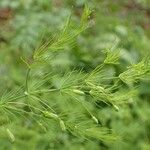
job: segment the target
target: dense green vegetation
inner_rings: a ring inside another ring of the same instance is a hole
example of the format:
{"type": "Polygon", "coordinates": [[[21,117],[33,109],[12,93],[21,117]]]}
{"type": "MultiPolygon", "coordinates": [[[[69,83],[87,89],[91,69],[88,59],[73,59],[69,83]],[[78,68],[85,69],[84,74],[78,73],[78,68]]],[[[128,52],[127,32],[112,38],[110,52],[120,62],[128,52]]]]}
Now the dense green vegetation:
{"type": "Polygon", "coordinates": [[[149,38],[150,34],[150,7],[149,0],[117,0],[113,1],[105,0],[96,0],[92,1],[84,0],[1,0],[0,3],[0,150],[53,150],[57,149],[66,150],[103,150],[108,149],[131,150],[135,149],[140,150],[150,150],[150,61],[150,42],[149,38]]]}

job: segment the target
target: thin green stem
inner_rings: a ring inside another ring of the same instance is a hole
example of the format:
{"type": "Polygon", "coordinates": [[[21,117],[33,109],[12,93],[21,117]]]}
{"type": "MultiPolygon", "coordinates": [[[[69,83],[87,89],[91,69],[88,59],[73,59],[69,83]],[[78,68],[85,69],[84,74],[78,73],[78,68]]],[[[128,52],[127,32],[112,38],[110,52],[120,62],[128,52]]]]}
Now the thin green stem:
{"type": "Polygon", "coordinates": [[[42,93],[46,93],[58,91],[61,89],[46,89],[42,90],[38,90],[30,93],[33,94],[42,93]]]}
{"type": "Polygon", "coordinates": [[[28,92],[28,85],[29,75],[31,70],[32,69],[28,68],[26,76],[25,87],[27,94],[28,92]]]}
{"type": "Polygon", "coordinates": [[[26,97],[26,95],[22,95],[17,97],[16,97],[10,100],[12,101],[26,97]]]}

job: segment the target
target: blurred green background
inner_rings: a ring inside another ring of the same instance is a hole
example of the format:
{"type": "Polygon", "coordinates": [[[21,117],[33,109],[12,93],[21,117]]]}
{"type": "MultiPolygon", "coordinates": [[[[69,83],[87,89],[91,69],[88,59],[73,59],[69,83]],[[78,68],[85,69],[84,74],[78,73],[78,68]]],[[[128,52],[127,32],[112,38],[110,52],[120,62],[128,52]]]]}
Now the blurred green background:
{"type": "MultiPolygon", "coordinates": [[[[15,87],[21,86],[24,82],[26,67],[19,57],[23,56],[29,59],[32,55],[32,52],[37,48],[40,43],[42,37],[46,39],[58,33],[66,21],[67,18],[71,13],[73,22],[79,23],[80,19],[85,3],[93,10],[90,19],[90,28],[79,36],[74,47],[67,47],[65,51],[61,51],[52,62],[52,66],[57,69],[59,67],[63,70],[71,70],[75,68],[83,68],[88,72],[94,68],[103,61],[105,55],[101,52],[105,49],[120,49],[122,54],[121,57],[121,65],[111,67],[112,73],[115,69],[118,73],[126,70],[127,66],[138,62],[145,56],[150,54],[150,0],[92,0],[94,1],[86,0],[0,0],[0,94],[4,93],[4,89],[12,89],[15,87]]],[[[103,125],[110,127],[123,136],[125,140],[116,142],[110,145],[105,145],[105,144],[92,141],[87,141],[85,142],[77,138],[70,140],[67,136],[59,135],[51,140],[43,136],[41,137],[39,133],[33,131],[23,130],[22,132],[21,126],[18,130],[18,137],[20,137],[20,141],[13,144],[6,139],[0,136],[0,150],[7,150],[11,149],[16,150],[28,149],[30,150],[35,149],[44,150],[48,149],[81,150],[97,150],[101,149],[128,150],[150,150],[150,83],[147,81],[142,81],[140,88],[140,97],[133,104],[125,106],[118,112],[116,112],[106,107],[97,112],[98,115],[103,125]],[[22,134],[27,134],[24,138],[22,134]]],[[[1,124],[0,128],[4,128],[1,124]]]]}

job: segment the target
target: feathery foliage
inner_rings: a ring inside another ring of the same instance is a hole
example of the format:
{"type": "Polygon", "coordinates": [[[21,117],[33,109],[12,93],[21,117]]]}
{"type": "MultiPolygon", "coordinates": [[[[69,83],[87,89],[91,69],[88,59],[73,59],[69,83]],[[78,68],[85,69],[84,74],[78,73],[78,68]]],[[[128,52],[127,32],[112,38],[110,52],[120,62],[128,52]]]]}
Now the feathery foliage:
{"type": "MultiPolygon", "coordinates": [[[[133,40],[126,36],[132,33],[122,25],[117,26],[117,20],[103,16],[103,12],[100,12],[97,21],[101,23],[101,27],[97,26],[91,27],[91,24],[95,25],[95,14],[86,4],[82,13],[80,11],[82,3],[78,1],[77,14],[81,19],[73,17],[73,13],[69,16],[64,26],[60,28],[58,34],[51,31],[51,35],[45,35],[40,44],[36,47],[31,44],[35,49],[29,57],[23,55],[20,60],[18,59],[19,64],[26,66],[26,76],[24,71],[19,81],[14,78],[17,73],[13,70],[12,78],[15,82],[16,86],[8,88],[5,92],[0,92],[0,144],[3,143],[2,149],[10,149],[11,145],[14,149],[18,149],[21,144],[21,149],[97,149],[101,148],[108,149],[116,149],[131,149],[123,143],[125,142],[130,143],[135,143],[136,136],[141,136],[148,140],[143,142],[144,147],[149,147],[149,134],[143,134],[147,131],[149,123],[149,109],[146,102],[140,102],[141,98],[148,99],[149,90],[145,90],[146,84],[149,89],[150,62],[149,57],[145,57],[141,62],[137,63],[139,59],[137,55],[146,56],[141,52],[135,52],[131,50],[140,48],[138,35],[142,34],[138,29],[136,37],[138,42],[132,45],[133,40]],[[125,70],[126,66],[130,63],[128,56],[133,57],[136,63],[125,70]],[[144,122],[144,128],[139,128],[141,121],[144,122]],[[134,55],[129,55],[128,47],[132,53],[134,55]],[[139,106],[145,107],[143,112],[139,106]],[[114,44],[116,38],[118,42],[114,44]],[[124,45],[123,49],[120,45],[124,45]],[[102,54],[97,50],[101,50],[102,54]],[[135,119],[135,123],[131,121],[135,119]]],[[[20,4],[25,10],[37,3],[41,5],[43,10],[48,13],[47,2],[39,2],[32,1],[27,4],[20,4]]],[[[62,13],[58,1],[57,7],[62,13]]],[[[35,5],[34,10],[41,10],[35,5]]],[[[72,1],[65,2],[70,5],[72,1]]],[[[148,47],[148,43],[144,43],[148,47]]],[[[22,47],[18,45],[18,49],[22,47]]],[[[35,29],[32,30],[36,33],[35,29]]]]}

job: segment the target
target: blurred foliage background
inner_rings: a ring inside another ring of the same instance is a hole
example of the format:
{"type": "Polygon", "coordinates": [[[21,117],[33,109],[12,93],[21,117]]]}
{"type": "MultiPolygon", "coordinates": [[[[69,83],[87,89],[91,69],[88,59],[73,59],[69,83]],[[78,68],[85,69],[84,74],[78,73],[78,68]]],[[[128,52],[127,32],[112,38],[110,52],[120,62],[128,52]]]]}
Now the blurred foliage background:
{"type": "MultiPolygon", "coordinates": [[[[74,47],[66,47],[66,50],[59,52],[51,64],[56,70],[57,72],[69,70],[76,68],[82,68],[88,72],[90,71],[103,61],[105,55],[101,52],[105,49],[121,49],[121,60],[120,65],[108,67],[108,74],[119,73],[126,70],[127,66],[139,62],[144,57],[150,55],[150,0],[115,0],[111,1],[107,0],[35,0],[0,0],[0,94],[4,93],[4,89],[9,90],[22,85],[24,81],[26,71],[26,67],[19,57],[31,58],[33,52],[40,44],[43,39],[47,39],[54,36],[63,26],[66,21],[67,17],[71,14],[73,22],[78,23],[85,3],[87,3],[93,11],[89,19],[90,21],[90,28],[80,35],[77,39],[74,47]]],[[[95,112],[103,125],[111,128],[120,135],[123,135],[123,140],[114,142],[113,144],[107,144],[96,141],[85,141],[81,138],[73,138],[66,134],[58,134],[57,130],[49,137],[26,127],[26,124],[24,127],[17,125],[23,123],[23,118],[18,121],[21,123],[17,123],[16,131],[17,142],[11,143],[7,137],[0,136],[0,150],[35,149],[44,150],[48,149],[81,150],[97,150],[102,149],[135,150],[150,150],[150,84],[149,80],[142,80],[140,86],[139,97],[131,104],[124,106],[117,112],[105,106],[95,112]]],[[[1,124],[0,128],[4,128],[1,124]]]]}

